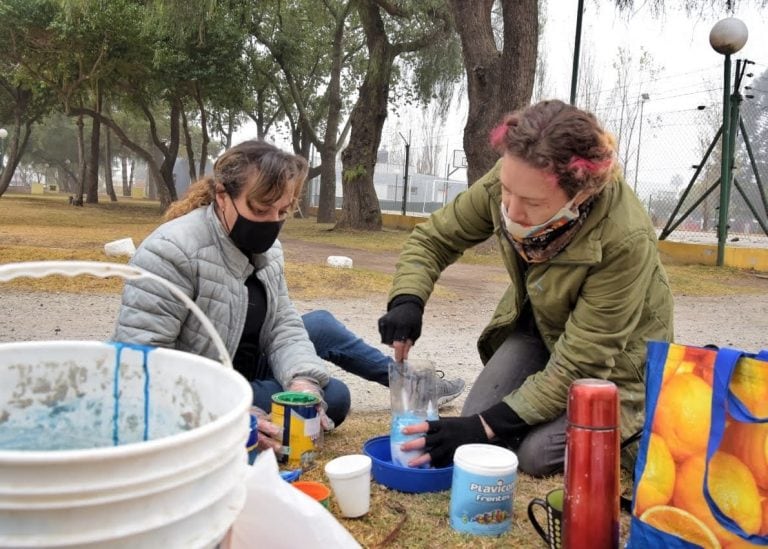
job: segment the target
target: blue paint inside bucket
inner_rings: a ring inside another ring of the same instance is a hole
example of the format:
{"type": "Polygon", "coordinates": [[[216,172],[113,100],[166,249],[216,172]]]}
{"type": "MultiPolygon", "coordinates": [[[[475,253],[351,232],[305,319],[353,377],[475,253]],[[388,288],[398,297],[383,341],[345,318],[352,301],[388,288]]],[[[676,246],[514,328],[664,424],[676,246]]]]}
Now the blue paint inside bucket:
{"type": "MultiPolygon", "coordinates": [[[[155,347],[114,342],[110,342],[115,348],[115,360],[111,392],[79,394],[45,405],[37,403],[28,407],[18,405],[15,413],[4,418],[0,409],[0,450],[49,451],[99,448],[146,441],[188,430],[173,409],[151,401],[151,381],[147,358],[155,347]],[[136,367],[136,373],[127,378],[121,378],[121,359],[125,348],[141,353],[141,374],[136,367]],[[130,399],[125,396],[125,388],[121,384],[129,381],[137,383],[130,399]]],[[[51,370],[52,376],[61,375],[57,370],[51,370]]]]}

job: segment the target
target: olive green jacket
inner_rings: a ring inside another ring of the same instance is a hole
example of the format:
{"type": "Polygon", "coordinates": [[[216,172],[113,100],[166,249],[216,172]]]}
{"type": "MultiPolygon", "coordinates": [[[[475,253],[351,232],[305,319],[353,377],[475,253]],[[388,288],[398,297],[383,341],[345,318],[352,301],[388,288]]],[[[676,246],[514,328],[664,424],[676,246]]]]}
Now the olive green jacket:
{"type": "Polygon", "coordinates": [[[564,250],[546,262],[530,265],[525,276],[521,273],[515,251],[503,233],[500,209],[501,189],[498,163],[491,171],[413,230],[400,256],[389,299],[400,294],[416,295],[426,302],[441,272],[460,257],[465,250],[495,235],[511,281],[477,344],[481,359],[485,364],[515,327],[526,300],[530,301],[536,325],[550,354],[546,368],[528,378],[518,390],[505,397],[505,401],[529,425],[553,420],[565,412],[569,385],[578,378],[602,378],[614,382],[620,389],[622,433],[625,438],[642,427],[644,408],[644,367],[647,341],[673,339],[673,300],[666,275],[658,255],[655,231],[643,207],[626,183],[617,179],[597,197],[582,227],[564,250]]]}

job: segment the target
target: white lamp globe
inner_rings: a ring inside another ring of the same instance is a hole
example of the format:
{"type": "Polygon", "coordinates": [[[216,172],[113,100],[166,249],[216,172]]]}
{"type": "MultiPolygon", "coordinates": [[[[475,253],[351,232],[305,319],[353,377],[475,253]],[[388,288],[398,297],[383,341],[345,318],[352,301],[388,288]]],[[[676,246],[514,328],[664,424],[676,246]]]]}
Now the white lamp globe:
{"type": "Polygon", "coordinates": [[[0,128],[0,139],[5,139],[8,135],[8,133],[6,129],[4,128],[0,128]]]}
{"type": "Polygon", "coordinates": [[[745,24],[739,19],[733,17],[729,17],[719,21],[712,27],[709,38],[710,43],[713,49],[720,54],[727,55],[735,53],[742,49],[748,38],[748,30],[745,24]]]}

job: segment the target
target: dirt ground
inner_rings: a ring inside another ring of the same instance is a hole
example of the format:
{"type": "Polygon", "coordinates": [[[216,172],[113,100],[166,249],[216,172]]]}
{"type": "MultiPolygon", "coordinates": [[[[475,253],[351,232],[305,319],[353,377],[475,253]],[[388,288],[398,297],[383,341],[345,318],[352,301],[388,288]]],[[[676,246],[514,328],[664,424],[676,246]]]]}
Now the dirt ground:
{"type": "MultiPolygon", "coordinates": [[[[463,377],[467,383],[467,389],[454,405],[457,413],[471,384],[481,369],[475,345],[476,339],[490,317],[506,284],[506,274],[502,267],[455,264],[448,268],[439,281],[448,291],[433,297],[427,304],[422,335],[411,352],[413,357],[429,358],[450,377],[463,377]]],[[[110,337],[119,304],[119,296],[87,296],[61,293],[50,294],[10,291],[0,286],[0,342],[68,339],[105,340],[110,337]]],[[[675,328],[677,342],[695,345],[713,344],[755,351],[768,347],[768,280],[754,276],[747,284],[754,284],[756,294],[747,296],[675,297],[675,328]]],[[[377,321],[386,308],[384,295],[376,295],[368,299],[337,299],[330,288],[326,298],[294,302],[301,313],[320,308],[328,309],[351,329],[370,343],[389,353],[389,348],[379,343],[377,321]]],[[[342,255],[352,258],[354,267],[393,274],[397,253],[366,252],[301,241],[283,240],[288,260],[324,264],[329,255],[342,255]]],[[[333,374],[347,383],[353,392],[353,411],[384,410],[388,408],[389,396],[387,388],[350,375],[332,366],[333,374]]]]}

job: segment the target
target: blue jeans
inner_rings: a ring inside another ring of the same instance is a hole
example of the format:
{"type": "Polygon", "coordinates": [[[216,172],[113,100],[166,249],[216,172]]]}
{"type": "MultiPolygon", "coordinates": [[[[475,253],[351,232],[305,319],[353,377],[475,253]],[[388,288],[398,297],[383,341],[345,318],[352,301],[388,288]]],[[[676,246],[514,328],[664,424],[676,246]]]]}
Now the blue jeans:
{"type": "MultiPolygon", "coordinates": [[[[346,371],[368,380],[388,386],[389,380],[388,374],[390,358],[376,348],[369,345],[349,330],[329,312],[324,310],[316,310],[303,315],[304,325],[319,357],[336,365],[346,371]]],[[[337,426],[343,422],[347,415],[351,406],[351,395],[348,387],[338,379],[331,378],[329,384],[323,388],[325,401],[328,405],[327,414],[337,426]]],[[[267,411],[271,410],[271,396],[284,390],[274,378],[269,378],[251,381],[254,393],[254,405],[267,411]]]]}
{"type": "Polygon", "coordinates": [[[389,387],[389,363],[393,360],[376,348],[369,345],[349,330],[329,312],[325,310],[317,310],[304,314],[302,318],[310,339],[314,345],[318,356],[336,365],[346,371],[370,381],[379,383],[385,387],[389,387]]]}

